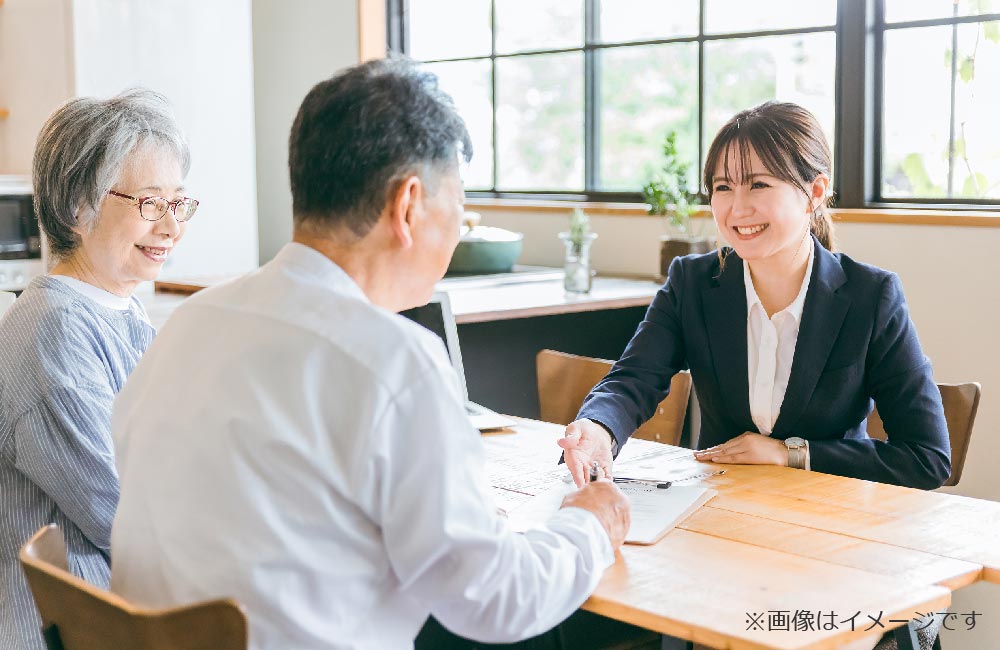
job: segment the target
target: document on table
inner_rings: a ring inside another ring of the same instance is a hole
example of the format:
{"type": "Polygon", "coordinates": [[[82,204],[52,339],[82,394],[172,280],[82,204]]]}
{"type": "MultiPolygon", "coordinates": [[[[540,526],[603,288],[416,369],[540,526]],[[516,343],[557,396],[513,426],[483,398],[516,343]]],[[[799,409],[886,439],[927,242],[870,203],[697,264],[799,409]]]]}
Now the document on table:
{"type": "MultiPolygon", "coordinates": [[[[631,522],[625,543],[645,545],[654,544],[673,528],[715,495],[716,491],[710,488],[695,486],[672,486],[666,489],[640,483],[625,483],[617,485],[628,499],[631,507],[631,522]]],[[[576,490],[575,484],[555,486],[520,504],[507,512],[511,527],[517,531],[523,531],[542,524],[558,510],[565,496],[576,490]]]]}
{"type": "Polygon", "coordinates": [[[723,473],[725,472],[712,464],[695,460],[691,450],[638,439],[633,439],[628,441],[615,461],[613,471],[614,475],[637,479],[659,482],[676,482],[703,478],[723,473]]]}

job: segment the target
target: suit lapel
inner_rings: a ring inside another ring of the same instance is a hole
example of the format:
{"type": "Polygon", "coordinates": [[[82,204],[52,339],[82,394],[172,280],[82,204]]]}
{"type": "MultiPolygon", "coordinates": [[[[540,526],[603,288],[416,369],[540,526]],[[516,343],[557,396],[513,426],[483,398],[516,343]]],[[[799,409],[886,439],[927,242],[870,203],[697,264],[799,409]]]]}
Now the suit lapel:
{"type": "Polygon", "coordinates": [[[743,272],[743,262],[734,252],[727,257],[724,272],[704,291],[703,300],[704,317],[714,369],[722,400],[735,421],[743,426],[753,426],[749,405],[747,334],[747,308],[743,272]]]}
{"type": "Polygon", "coordinates": [[[847,280],[838,259],[814,240],[815,263],[804,307],[798,335],[787,389],[772,433],[773,437],[783,439],[793,434],[794,427],[808,404],[839,333],[850,304],[850,299],[836,292],[847,280]]]}

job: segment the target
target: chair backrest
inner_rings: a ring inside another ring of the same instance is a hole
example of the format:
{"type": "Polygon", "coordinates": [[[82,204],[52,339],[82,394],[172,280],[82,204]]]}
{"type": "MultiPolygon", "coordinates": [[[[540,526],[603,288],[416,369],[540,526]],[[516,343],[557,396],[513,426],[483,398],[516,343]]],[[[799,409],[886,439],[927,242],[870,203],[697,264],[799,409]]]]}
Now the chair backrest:
{"type": "MultiPolygon", "coordinates": [[[[567,425],[574,419],[588,393],[609,371],[613,365],[613,361],[569,354],[546,349],[539,352],[536,357],[537,382],[540,407],[540,418],[544,421],[567,425]]],[[[655,414],[634,433],[634,437],[675,445],[679,443],[682,431],[692,384],[690,372],[682,371],[673,376],[669,394],[658,406],[655,414]]]]}
{"type": "Polygon", "coordinates": [[[39,530],[20,550],[20,561],[34,596],[36,606],[41,616],[43,633],[50,650],[91,650],[98,647],[104,650],[247,650],[247,622],[240,605],[232,600],[219,600],[171,609],[154,611],[134,607],[120,597],[91,585],[67,571],[66,548],[61,531],[53,524],[39,530]]]}
{"type": "Polygon", "coordinates": [[[4,291],[0,291],[0,317],[2,317],[6,310],[14,303],[16,296],[14,293],[4,291]]]}
{"type": "MultiPolygon", "coordinates": [[[[967,454],[972,430],[979,404],[981,392],[981,384],[974,382],[959,384],[938,384],[942,399],[944,413],[947,423],[951,447],[952,461],[952,473],[944,485],[953,486],[959,483],[967,454]]],[[[867,433],[872,439],[886,440],[887,436],[883,423],[875,408],[868,417],[867,433]]]]}

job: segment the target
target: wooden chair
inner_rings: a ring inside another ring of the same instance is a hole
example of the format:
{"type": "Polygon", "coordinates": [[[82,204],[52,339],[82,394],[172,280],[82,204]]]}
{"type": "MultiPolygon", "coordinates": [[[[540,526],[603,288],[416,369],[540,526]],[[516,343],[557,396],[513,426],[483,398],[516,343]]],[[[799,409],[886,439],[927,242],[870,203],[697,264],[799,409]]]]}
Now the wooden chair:
{"type": "MultiPolygon", "coordinates": [[[[612,361],[574,355],[546,349],[539,352],[536,357],[537,383],[540,406],[540,418],[544,421],[567,425],[574,419],[586,396],[595,385],[606,375],[613,365],[612,361]]],[[[635,432],[634,437],[675,445],[679,444],[692,385],[691,374],[683,370],[673,377],[669,394],[658,406],[655,414],[635,432]]]]}
{"type": "Polygon", "coordinates": [[[19,556],[42,621],[42,632],[49,650],[234,650],[247,650],[247,622],[240,605],[232,600],[220,600],[165,610],[147,610],[134,607],[116,595],[93,586],[68,572],[66,549],[61,531],[53,524],[39,530],[22,548],[19,556]]]}
{"type": "MultiPolygon", "coordinates": [[[[959,483],[968,451],[970,438],[980,399],[981,387],[979,383],[972,382],[960,384],[938,384],[942,399],[944,412],[947,423],[952,453],[952,473],[945,485],[950,487],[959,483]]],[[[867,432],[872,439],[887,440],[887,435],[877,409],[873,409],[868,419],[867,432]]]]}

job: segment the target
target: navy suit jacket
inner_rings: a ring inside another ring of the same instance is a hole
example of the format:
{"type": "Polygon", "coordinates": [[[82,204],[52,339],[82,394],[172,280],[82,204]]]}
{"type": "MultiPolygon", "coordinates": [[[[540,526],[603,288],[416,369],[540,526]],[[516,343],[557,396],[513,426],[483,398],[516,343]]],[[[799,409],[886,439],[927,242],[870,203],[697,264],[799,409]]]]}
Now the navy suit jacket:
{"type": "MultiPolygon", "coordinates": [[[[813,237],[815,260],[801,320],[788,386],[771,436],[780,439],[796,436],[809,440],[811,470],[924,489],[938,488],[950,475],[950,445],[940,394],[908,313],[900,281],[895,274],[828,251],[813,237]],[[865,430],[874,399],[888,435],[886,442],[869,439],[865,430]]],[[[743,261],[734,253],[729,254],[722,272],[715,252],[674,259],[665,284],[658,292],[620,360],[587,397],[577,417],[593,419],[609,430],[621,447],[667,394],[673,374],[689,367],[701,408],[702,422],[698,448],[715,446],[748,431],[757,432],[749,407],[746,294],[743,261]]]]}

